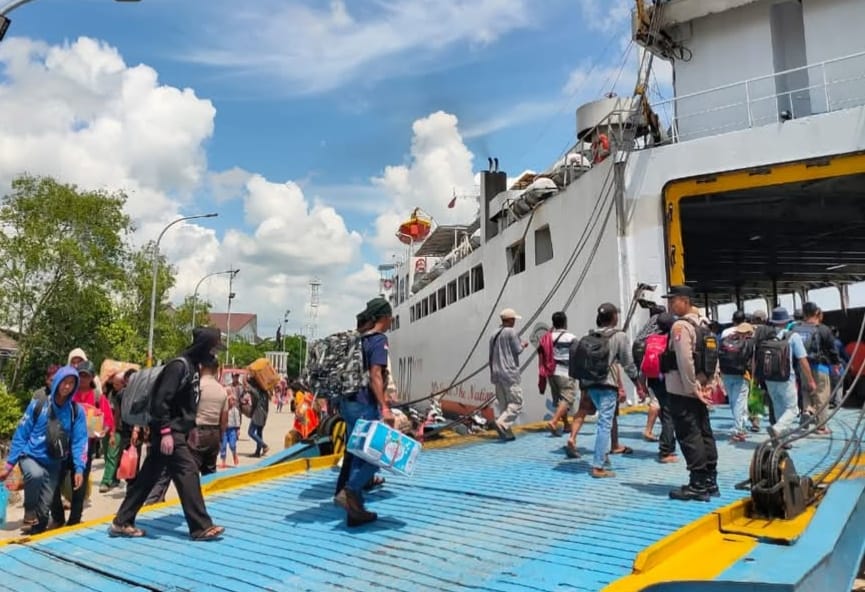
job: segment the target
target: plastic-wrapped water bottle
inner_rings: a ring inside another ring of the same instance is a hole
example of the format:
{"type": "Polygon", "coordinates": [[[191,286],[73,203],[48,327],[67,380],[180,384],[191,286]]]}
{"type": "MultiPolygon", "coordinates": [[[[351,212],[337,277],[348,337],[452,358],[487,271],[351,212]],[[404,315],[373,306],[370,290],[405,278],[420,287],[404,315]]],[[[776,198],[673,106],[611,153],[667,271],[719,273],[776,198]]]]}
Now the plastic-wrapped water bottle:
{"type": "Polygon", "coordinates": [[[0,528],[4,528],[5,526],[9,492],[4,483],[0,483],[0,528]]]}

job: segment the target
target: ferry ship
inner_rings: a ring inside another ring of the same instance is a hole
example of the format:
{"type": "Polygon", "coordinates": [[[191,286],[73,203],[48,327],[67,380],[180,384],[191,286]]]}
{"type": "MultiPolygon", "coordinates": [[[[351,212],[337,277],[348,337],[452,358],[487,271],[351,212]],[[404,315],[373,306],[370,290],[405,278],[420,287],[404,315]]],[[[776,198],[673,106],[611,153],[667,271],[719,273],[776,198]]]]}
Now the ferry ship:
{"type": "MultiPolygon", "coordinates": [[[[413,249],[406,266],[389,270],[382,286],[395,303],[397,322],[391,337],[392,361],[401,395],[408,400],[444,390],[450,399],[474,406],[492,395],[484,370],[487,338],[500,308],[513,307],[523,314],[523,335],[538,334],[554,310],[567,310],[574,333],[592,326],[596,304],[610,299],[629,311],[647,286],[690,282],[703,296],[710,316],[726,303],[783,295],[837,285],[846,309],[849,285],[865,278],[862,183],[865,172],[865,42],[859,31],[865,20],[863,0],[672,0],[648,6],[638,0],[633,32],[649,58],[674,58],[676,98],[650,109],[640,91],[634,99],[610,97],[579,108],[576,148],[545,173],[510,183],[494,163],[481,175],[480,218],[464,227],[434,228],[418,211],[402,229],[413,249]]],[[[223,540],[205,544],[191,543],[177,502],[144,508],[136,523],[149,534],[142,539],[108,539],[108,518],[0,544],[0,591],[348,591],[645,592],[851,591],[865,548],[865,456],[861,451],[865,411],[845,409],[833,412],[831,437],[797,439],[790,455],[763,442],[731,443],[723,435],[732,423],[725,407],[711,414],[719,442],[719,496],[705,503],[669,501],[666,493],[686,477],[683,465],[656,463],[657,445],[642,440],[643,416],[625,413],[620,419],[620,436],[635,452],[614,460],[617,479],[591,479],[586,460],[564,459],[560,439],[516,427],[517,439],[506,444],[478,438],[427,442],[413,478],[389,474],[386,485],[366,497],[379,520],[361,529],[346,529],[343,512],[331,503],[344,441],[330,419],[319,437],[267,457],[257,467],[222,472],[202,479],[210,514],[227,529],[223,540]]],[[[534,399],[535,362],[528,360],[524,373],[528,422],[545,415],[540,395],[534,399]]],[[[591,450],[594,426],[585,425],[579,445],[591,450]]],[[[860,325],[862,314],[847,310],[850,326],[860,325]]]]}
{"type": "MultiPolygon", "coordinates": [[[[579,336],[594,326],[595,308],[602,302],[618,303],[620,310],[637,312],[628,328],[632,337],[649,315],[635,304],[642,288],[687,283],[697,289],[708,317],[718,319],[718,308],[760,297],[770,309],[786,293],[806,301],[809,289],[838,286],[844,308],[848,302],[848,286],[865,278],[865,247],[862,243],[865,207],[861,194],[865,172],[865,42],[857,29],[865,20],[865,2],[858,0],[672,0],[653,4],[636,1],[632,38],[645,49],[635,97],[606,97],[577,108],[576,144],[567,154],[541,174],[526,173],[512,183],[496,162],[480,174],[479,218],[460,226],[437,226],[421,241],[427,221],[416,213],[399,232],[411,245],[405,263],[387,272],[381,288],[394,304],[395,323],[390,339],[394,375],[401,396],[407,401],[442,392],[445,401],[474,406],[489,401],[493,393],[486,368],[489,336],[498,325],[498,312],[508,306],[523,316],[516,327],[532,342],[548,328],[553,311],[566,311],[570,330],[579,336]],[[674,98],[650,105],[645,93],[652,59],[672,62],[674,98]]],[[[550,417],[545,398],[537,395],[537,356],[523,356],[524,422],[550,417]]]]}

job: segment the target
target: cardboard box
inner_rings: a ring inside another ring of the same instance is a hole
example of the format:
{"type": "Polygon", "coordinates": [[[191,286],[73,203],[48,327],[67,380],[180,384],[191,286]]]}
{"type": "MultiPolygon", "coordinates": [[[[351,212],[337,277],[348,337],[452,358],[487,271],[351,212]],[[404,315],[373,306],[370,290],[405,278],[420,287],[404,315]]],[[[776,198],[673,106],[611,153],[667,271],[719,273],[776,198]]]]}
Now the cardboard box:
{"type": "Polygon", "coordinates": [[[348,440],[347,449],[353,454],[366,461],[393,472],[409,476],[414,472],[416,462],[422,448],[421,444],[380,421],[358,420],[348,440]]]}

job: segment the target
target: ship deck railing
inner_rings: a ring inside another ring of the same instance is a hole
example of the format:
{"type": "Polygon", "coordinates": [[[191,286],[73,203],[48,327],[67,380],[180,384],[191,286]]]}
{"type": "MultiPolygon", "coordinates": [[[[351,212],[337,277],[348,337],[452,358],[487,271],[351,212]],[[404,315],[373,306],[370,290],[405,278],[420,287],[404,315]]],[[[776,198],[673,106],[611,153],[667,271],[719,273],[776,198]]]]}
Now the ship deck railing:
{"type": "Polygon", "coordinates": [[[669,141],[678,142],[766,125],[773,123],[865,105],[865,51],[735,82],[653,103],[653,107],[670,133],[669,141]]]}

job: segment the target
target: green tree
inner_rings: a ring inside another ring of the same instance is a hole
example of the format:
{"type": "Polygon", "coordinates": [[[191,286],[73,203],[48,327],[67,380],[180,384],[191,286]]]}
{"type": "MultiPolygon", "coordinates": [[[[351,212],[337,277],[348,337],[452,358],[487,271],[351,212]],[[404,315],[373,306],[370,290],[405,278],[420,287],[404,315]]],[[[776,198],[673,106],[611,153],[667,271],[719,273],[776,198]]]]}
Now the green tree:
{"type": "Polygon", "coordinates": [[[14,180],[10,191],[0,202],[0,315],[5,325],[16,327],[19,339],[18,355],[12,368],[11,385],[15,389],[25,374],[39,374],[38,370],[26,371],[50,357],[56,361],[64,361],[69,342],[79,346],[86,344],[100,350],[98,324],[92,325],[93,317],[106,312],[107,294],[121,286],[124,280],[124,264],[127,259],[126,237],[132,229],[130,218],[122,211],[127,197],[122,192],[86,191],[50,178],[25,175],[14,180]]]}

